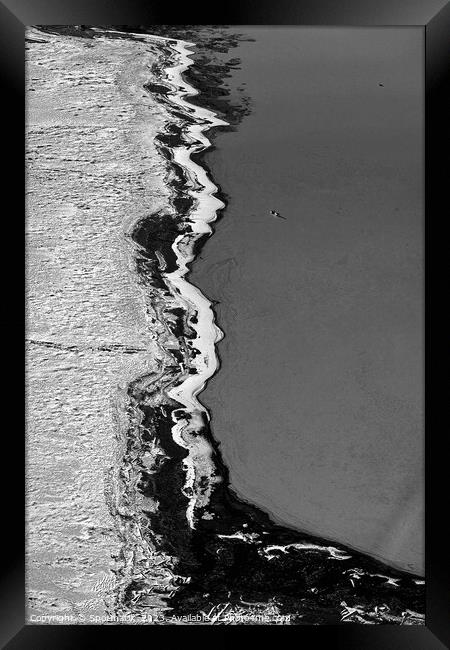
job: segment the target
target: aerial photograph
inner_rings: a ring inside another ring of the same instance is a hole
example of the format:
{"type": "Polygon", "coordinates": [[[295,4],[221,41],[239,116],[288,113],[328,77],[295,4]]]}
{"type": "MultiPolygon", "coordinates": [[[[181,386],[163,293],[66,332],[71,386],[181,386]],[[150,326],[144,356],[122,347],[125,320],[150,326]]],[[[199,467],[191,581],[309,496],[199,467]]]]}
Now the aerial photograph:
{"type": "Polygon", "coordinates": [[[425,625],[424,535],[423,258],[424,199],[423,122],[423,29],[411,28],[220,25],[37,25],[26,27],[26,622],[35,625],[425,625]]]}

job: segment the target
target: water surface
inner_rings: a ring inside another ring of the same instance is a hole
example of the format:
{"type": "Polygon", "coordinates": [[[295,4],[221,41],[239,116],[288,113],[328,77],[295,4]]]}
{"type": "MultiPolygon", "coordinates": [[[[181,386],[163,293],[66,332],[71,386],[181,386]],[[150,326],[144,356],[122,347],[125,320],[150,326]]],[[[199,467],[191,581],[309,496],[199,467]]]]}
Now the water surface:
{"type": "Polygon", "coordinates": [[[278,521],[349,544],[407,570],[423,571],[423,444],[422,351],[423,195],[422,130],[423,114],[422,33],[420,29],[244,28],[256,42],[242,42],[232,54],[242,59],[241,69],[232,74],[236,89],[243,83],[252,100],[252,111],[234,132],[217,135],[216,149],[205,158],[229,199],[228,210],[194,266],[192,280],[208,297],[222,301],[217,307],[218,321],[226,336],[218,346],[223,365],[200,398],[212,412],[214,433],[219,441],[235,492],[269,511],[278,521]],[[271,218],[269,209],[278,210],[287,220],[271,218]]]}

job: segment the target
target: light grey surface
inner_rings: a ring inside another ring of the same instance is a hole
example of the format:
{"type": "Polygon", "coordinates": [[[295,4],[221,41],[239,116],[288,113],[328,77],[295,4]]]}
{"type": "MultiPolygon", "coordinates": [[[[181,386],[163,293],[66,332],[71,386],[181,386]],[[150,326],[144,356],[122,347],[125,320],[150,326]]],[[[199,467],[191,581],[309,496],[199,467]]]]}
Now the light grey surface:
{"type": "Polygon", "coordinates": [[[164,163],[152,142],[167,117],[157,102],[141,88],[151,77],[150,69],[159,55],[159,48],[126,39],[114,40],[100,37],[93,40],[46,34],[27,29],[26,74],[27,117],[26,121],[27,197],[26,219],[27,341],[27,393],[26,426],[27,433],[26,522],[27,534],[26,581],[28,622],[61,623],[93,622],[88,616],[106,616],[111,610],[118,584],[116,559],[121,549],[120,522],[110,514],[121,496],[117,476],[123,441],[129,424],[128,383],[154,368],[156,352],[133,262],[134,250],[126,232],[141,218],[165,205],[169,197],[164,181],[164,163]],[[128,347],[137,350],[132,354],[125,353],[128,347]]]}
{"type": "Polygon", "coordinates": [[[422,128],[423,116],[422,31],[418,29],[245,28],[257,42],[243,43],[232,54],[242,58],[241,70],[233,75],[236,86],[245,81],[254,109],[235,132],[217,137],[217,150],[207,156],[215,178],[230,198],[229,208],[193,269],[192,279],[210,298],[218,299],[218,322],[227,337],[218,345],[223,365],[200,398],[212,412],[214,434],[219,441],[236,492],[267,510],[279,521],[352,545],[397,566],[417,572],[423,572],[423,446],[422,345],[423,201],[422,128]],[[286,222],[269,216],[269,209],[279,210],[286,222]]]}

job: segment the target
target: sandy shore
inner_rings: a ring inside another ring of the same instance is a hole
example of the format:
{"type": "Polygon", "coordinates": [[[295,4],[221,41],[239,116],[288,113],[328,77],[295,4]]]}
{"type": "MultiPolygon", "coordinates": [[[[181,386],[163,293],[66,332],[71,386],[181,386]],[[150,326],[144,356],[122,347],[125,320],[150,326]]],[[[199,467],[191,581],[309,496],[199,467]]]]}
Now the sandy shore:
{"type": "Polygon", "coordinates": [[[116,455],[120,455],[121,435],[128,425],[126,411],[128,382],[145,373],[155,363],[156,349],[147,321],[144,300],[133,261],[135,247],[127,232],[139,219],[167,203],[168,191],[164,181],[164,162],[156,151],[154,140],[164,121],[164,110],[142,87],[151,77],[151,67],[161,54],[155,46],[131,40],[89,39],[45,34],[31,29],[27,31],[27,274],[27,563],[28,617],[40,614],[106,614],[116,588],[115,559],[122,544],[107,501],[114,498],[116,455]]]}

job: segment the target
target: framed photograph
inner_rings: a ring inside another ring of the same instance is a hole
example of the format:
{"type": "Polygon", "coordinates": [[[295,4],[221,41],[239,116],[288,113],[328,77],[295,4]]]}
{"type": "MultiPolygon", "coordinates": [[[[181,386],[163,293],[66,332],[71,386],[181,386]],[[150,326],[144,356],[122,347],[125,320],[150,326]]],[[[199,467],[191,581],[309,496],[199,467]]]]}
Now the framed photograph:
{"type": "MultiPolygon", "coordinates": [[[[124,636],[146,628],[301,627],[299,641],[345,648],[444,648],[449,639],[442,496],[445,487],[438,436],[425,431],[425,276],[425,253],[430,241],[428,224],[442,219],[447,200],[450,4],[442,0],[338,3],[302,1],[232,3],[220,11],[152,2],[33,2],[3,0],[0,6],[5,128],[14,140],[5,150],[7,180],[23,179],[23,132],[25,155],[25,436],[9,435],[4,465],[15,466],[14,490],[9,477],[4,488],[6,552],[2,583],[2,648],[78,648],[111,632],[124,636]],[[17,486],[17,459],[24,457],[23,494],[17,486]]],[[[8,293],[12,274],[9,260],[4,273],[8,293]]]]}

